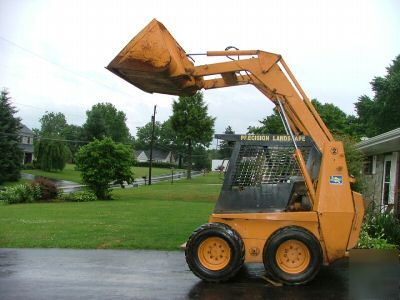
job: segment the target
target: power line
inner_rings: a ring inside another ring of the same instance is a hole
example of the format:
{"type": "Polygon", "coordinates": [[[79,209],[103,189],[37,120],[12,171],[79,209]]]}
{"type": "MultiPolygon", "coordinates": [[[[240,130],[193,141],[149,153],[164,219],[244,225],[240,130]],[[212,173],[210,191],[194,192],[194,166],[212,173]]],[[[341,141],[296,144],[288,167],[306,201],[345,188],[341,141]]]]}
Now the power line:
{"type": "MultiPolygon", "coordinates": [[[[34,135],[33,138],[37,140],[46,140],[63,142],[72,143],[76,143],[87,144],[91,142],[92,141],[86,140],[75,140],[59,138],[55,138],[40,136],[34,135]]],[[[188,155],[189,154],[179,151],[177,151],[169,147],[162,145],[157,144],[157,148],[160,148],[165,151],[170,151],[182,156],[183,157],[187,157],[188,155]]],[[[16,133],[10,133],[0,132],[0,137],[1,135],[6,136],[13,136],[22,137],[22,134],[16,133]]],[[[208,156],[207,152],[206,154],[192,154],[192,157],[208,157],[208,156]]],[[[134,143],[118,143],[129,146],[134,146],[134,143]]]]}
{"type": "MultiPolygon", "coordinates": [[[[65,71],[81,78],[102,86],[114,92],[118,92],[127,96],[132,97],[131,95],[125,92],[113,89],[113,88],[98,81],[92,79],[67,68],[62,65],[58,63],[48,59],[43,56],[36,53],[27,48],[20,45],[0,35],[0,39],[9,44],[40,59],[61,69],[65,71]]],[[[60,139],[41,137],[34,137],[38,139],[60,141],[67,142],[88,143],[91,141],[68,140],[64,139],[60,139]]],[[[36,106],[30,105],[14,102],[15,103],[24,106],[30,107],[41,110],[45,109],[36,106]]],[[[171,148],[167,151],[171,151],[183,156],[187,156],[187,154],[182,152],[175,151],[171,148]]],[[[208,156],[208,154],[192,154],[193,157],[203,157],[208,156]]],[[[131,143],[122,143],[128,145],[134,145],[131,143]]],[[[72,115],[77,116],[79,115],[69,114],[72,115]]],[[[47,109],[44,110],[47,111],[47,109]]]]}
{"type": "Polygon", "coordinates": [[[61,69],[76,76],[81,77],[81,78],[102,86],[114,92],[117,92],[123,94],[127,96],[132,97],[133,96],[125,92],[119,90],[115,90],[115,89],[103,83],[93,79],[85,76],[75,71],[69,69],[58,63],[48,59],[43,56],[36,53],[12,41],[1,36],[0,35],[0,39],[9,44],[40,59],[61,69]]]}
{"type": "MultiPolygon", "coordinates": [[[[48,112],[53,110],[49,110],[48,107],[40,106],[36,106],[28,104],[26,104],[14,101],[13,99],[12,102],[13,104],[17,104],[21,106],[25,106],[28,107],[47,112],[48,112]]],[[[68,113],[67,117],[69,116],[82,117],[82,115],[68,113]]],[[[140,122],[128,122],[131,124],[143,124],[140,122]]],[[[87,113],[83,113],[83,117],[85,114],[87,113]]],[[[65,115],[63,112],[61,113],[65,115]]]]}

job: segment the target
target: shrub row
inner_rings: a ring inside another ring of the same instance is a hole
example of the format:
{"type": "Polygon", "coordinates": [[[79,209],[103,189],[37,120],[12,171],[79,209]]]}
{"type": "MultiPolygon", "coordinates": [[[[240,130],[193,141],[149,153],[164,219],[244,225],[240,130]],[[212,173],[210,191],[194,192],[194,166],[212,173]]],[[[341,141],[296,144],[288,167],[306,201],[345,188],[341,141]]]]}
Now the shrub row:
{"type": "Polygon", "coordinates": [[[83,191],[74,193],[67,194],[61,193],[55,184],[51,181],[42,177],[40,177],[31,183],[27,184],[20,184],[13,186],[7,187],[2,191],[0,191],[0,201],[4,201],[5,203],[12,204],[24,203],[60,201],[77,202],[85,202],[98,200],[95,194],[91,192],[87,191],[83,191]]]}
{"type": "Polygon", "coordinates": [[[44,201],[48,201],[57,197],[58,195],[58,189],[56,185],[51,181],[42,177],[40,177],[31,183],[27,184],[20,184],[13,186],[8,187],[4,190],[0,192],[0,200],[4,201],[9,204],[24,203],[30,203],[43,200],[44,201]]]}
{"type": "Polygon", "coordinates": [[[4,201],[9,204],[24,203],[31,203],[37,201],[40,197],[40,190],[36,188],[38,186],[23,184],[18,184],[20,185],[11,186],[4,189],[6,190],[0,191],[0,200],[4,201]]]}

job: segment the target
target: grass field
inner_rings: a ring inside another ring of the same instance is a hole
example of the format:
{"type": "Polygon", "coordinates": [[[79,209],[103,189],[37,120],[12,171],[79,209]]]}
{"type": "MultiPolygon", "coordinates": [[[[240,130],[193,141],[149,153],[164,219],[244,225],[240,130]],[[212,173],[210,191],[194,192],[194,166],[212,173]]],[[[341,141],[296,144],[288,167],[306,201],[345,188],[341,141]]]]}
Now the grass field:
{"type": "Polygon", "coordinates": [[[136,189],[118,189],[113,191],[114,200],[79,203],[48,203],[9,205],[0,204],[0,247],[86,248],[160,249],[171,250],[178,249],[179,245],[185,242],[193,230],[207,221],[207,217],[212,211],[219,192],[221,179],[219,174],[209,174],[205,176],[200,176],[189,181],[185,180],[177,181],[173,185],[167,182],[155,184],[151,186],[143,186],[136,189]]]}
{"type": "MultiPolygon", "coordinates": [[[[73,182],[82,183],[82,180],[80,176],[80,172],[75,170],[75,164],[67,164],[63,171],[59,172],[49,172],[38,169],[30,170],[24,170],[21,172],[39,176],[47,177],[51,179],[73,181],[73,182]]],[[[148,175],[148,168],[144,167],[134,167],[133,170],[135,178],[140,178],[148,175]]],[[[157,176],[171,174],[171,170],[163,168],[152,168],[152,176],[157,176]]],[[[173,172],[182,171],[178,169],[173,172]]]]}

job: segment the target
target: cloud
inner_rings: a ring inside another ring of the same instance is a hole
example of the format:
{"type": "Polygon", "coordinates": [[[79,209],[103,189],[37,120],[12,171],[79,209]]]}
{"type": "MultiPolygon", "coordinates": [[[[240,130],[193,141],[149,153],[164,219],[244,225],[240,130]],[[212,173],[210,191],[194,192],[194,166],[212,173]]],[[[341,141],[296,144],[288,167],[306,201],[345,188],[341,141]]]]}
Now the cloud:
{"type": "MultiPolygon", "coordinates": [[[[282,54],[310,98],[317,98],[323,102],[332,102],[348,113],[353,113],[353,104],[361,94],[371,94],[369,82],[373,77],[385,74],[385,68],[398,53],[400,42],[397,31],[400,26],[400,19],[397,15],[400,5],[395,1],[376,2],[372,1],[257,1],[250,4],[242,1],[206,1],[191,2],[173,1],[63,1],[21,1],[3,0],[0,4],[0,36],[22,46],[27,52],[0,39],[0,86],[8,87],[24,121],[29,127],[39,127],[38,119],[46,111],[62,111],[70,123],[81,124],[85,119],[85,111],[95,103],[108,101],[126,113],[130,130],[134,134],[137,127],[149,122],[154,104],[158,105],[158,119],[162,121],[170,116],[173,96],[144,93],[109,72],[104,68],[126,43],[154,17],[163,22],[187,52],[201,52],[224,49],[227,45],[235,45],[242,49],[261,49],[282,54]],[[44,60],[31,54],[39,54],[44,60]]],[[[272,105],[253,87],[236,87],[228,89],[205,91],[205,99],[209,106],[209,113],[217,117],[216,131],[221,133],[228,124],[238,132],[243,132],[272,111],[272,105]]],[[[196,63],[206,63],[206,58],[198,57],[196,63]]]]}

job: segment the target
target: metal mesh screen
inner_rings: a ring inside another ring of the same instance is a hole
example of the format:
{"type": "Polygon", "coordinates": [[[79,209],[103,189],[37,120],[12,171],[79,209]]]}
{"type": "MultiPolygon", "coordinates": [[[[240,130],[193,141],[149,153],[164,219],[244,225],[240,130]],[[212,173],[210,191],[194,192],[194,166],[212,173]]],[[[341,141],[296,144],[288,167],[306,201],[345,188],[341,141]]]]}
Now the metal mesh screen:
{"type": "MultiPolygon", "coordinates": [[[[286,146],[272,146],[242,145],[236,163],[235,170],[232,175],[232,186],[246,187],[247,186],[254,186],[260,184],[274,184],[287,181],[292,176],[302,176],[298,164],[293,156],[294,148],[286,146]]],[[[301,149],[304,159],[307,160],[310,149],[307,147],[301,149]]]]}

